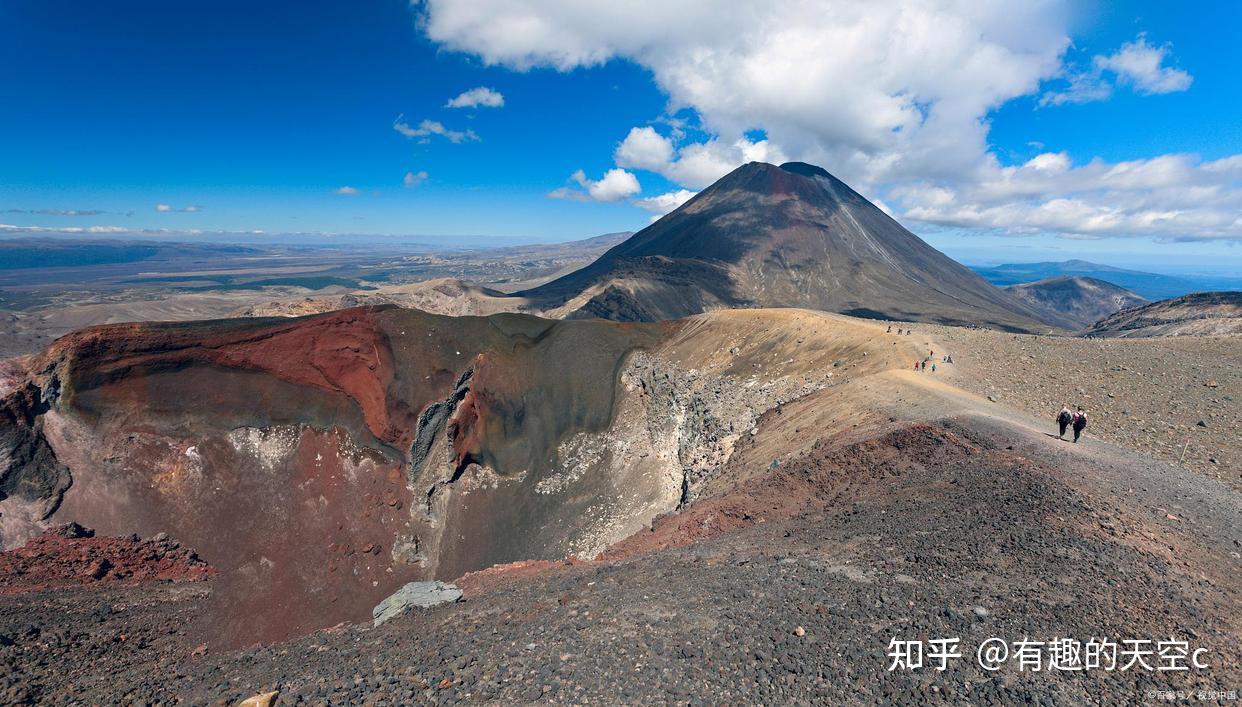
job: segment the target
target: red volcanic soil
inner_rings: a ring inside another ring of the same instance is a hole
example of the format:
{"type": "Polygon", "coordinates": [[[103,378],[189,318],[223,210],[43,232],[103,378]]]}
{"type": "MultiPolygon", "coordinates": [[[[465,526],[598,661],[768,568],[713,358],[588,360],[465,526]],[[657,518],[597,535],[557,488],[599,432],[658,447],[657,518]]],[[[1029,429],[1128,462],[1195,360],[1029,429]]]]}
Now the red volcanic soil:
{"type": "Polygon", "coordinates": [[[217,570],[198,557],[194,551],[161,534],[145,540],[136,537],[94,537],[93,531],[71,523],[44,532],[20,548],[0,553],[0,594],[15,594],[46,589],[103,584],[120,584],[129,585],[157,581],[203,581],[214,575],[217,570]]]}
{"type": "Polygon", "coordinates": [[[494,565],[485,569],[467,573],[452,582],[463,591],[467,598],[476,596],[490,589],[520,581],[549,572],[567,568],[591,565],[591,561],[571,557],[561,561],[549,560],[530,560],[494,565]]]}
{"type": "Polygon", "coordinates": [[[929,424],[916,424],[845,448],[834,448],[826,441],[817,442],[807,457],[776,468],[763,477],[750,480],[721,495],[702,499],[683,511],[655,518],[648,531],[642,531],[605,549],[596,559],[601,561],[625,559],[673,547],[680,547],[759,524],[789,519],[807,511],[816,512],[847,497],[856,501],[868,498],[883,488],[885,478],[900,476],[917,468],[951,468],[967,457],[981,453],[979,448],[950,431],[929,424]]]}

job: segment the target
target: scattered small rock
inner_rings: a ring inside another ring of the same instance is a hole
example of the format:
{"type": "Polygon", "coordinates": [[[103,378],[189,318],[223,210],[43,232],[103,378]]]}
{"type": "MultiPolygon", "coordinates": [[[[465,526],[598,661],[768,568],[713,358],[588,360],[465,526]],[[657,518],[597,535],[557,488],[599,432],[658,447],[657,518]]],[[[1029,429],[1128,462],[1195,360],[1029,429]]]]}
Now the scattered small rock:
{"type": "Polygon", "coordinates": [[[274,703],[276,698],[279,694],[279,691],[271,691],[271,692],[256,694],[237,703],[236,707],[271,707],[274,703]]]}

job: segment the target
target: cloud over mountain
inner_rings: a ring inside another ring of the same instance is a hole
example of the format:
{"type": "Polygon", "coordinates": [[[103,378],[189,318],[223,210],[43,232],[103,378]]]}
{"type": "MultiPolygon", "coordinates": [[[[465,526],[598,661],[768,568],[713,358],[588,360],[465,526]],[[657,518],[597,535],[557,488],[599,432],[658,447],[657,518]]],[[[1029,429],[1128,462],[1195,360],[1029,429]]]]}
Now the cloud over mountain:
{"type": "MultiPolygon", "coordinates": [[[[970,224],[1023,233],[1035,227],[1070,236],[1152,236],[1181,239],[1242,239],[1242,228],[1231,215],[1242,210],[1235,172],[1179,155],[1160,155],[1130,162],[1091,161],[1087,166],[1069,168],[1076,190],[1048,179],[1026,179],[1034,165],[1007,165],[989,149],[991,111],[1017,98],[1040,96],[1052,82],[1071,82],[1068,91],[1100,91],[1064,63],[1069,38],[1069,8],[1066,2],[1003,4],[965,0],[883,0],[856,4],[816,0],[736,6],[726,13],[711,5],[638,0],[621,4],[592,0],[568,5],[541,0],[429,0],[420,6],[427,35],[441,45],[520,72],[542,66],[565,72],[621,58],[646,68],[668,99],[668,116],[688,109],[699,122],[693,137],[647,125],[634,126],[614,150],[617,167],[653,171],[688,189],[701,188],[739,164],[752,160],[802,159],[826,165],[871,196],[903,206],[889,191],[904,192],[914,217],[939,223],[970,224]],[[1116,174],[1177,161],[1191,181],[1154,188],[1116,189],[1116,174]],[[1002,199],[990,185],[1012,189],[1016,181],[1041,191],[1002,199]],[[948,203],[926,204],[927,189],[948,203]]],[[[1143,36],[1095,59],[1091,71],[1143,94],[1177,92],[1192,85],[1189,72],[1170,66],[1171,50],[1143,36]]],[[[1045,104],[1073,102],[1046,98],[1045,104]]]]}

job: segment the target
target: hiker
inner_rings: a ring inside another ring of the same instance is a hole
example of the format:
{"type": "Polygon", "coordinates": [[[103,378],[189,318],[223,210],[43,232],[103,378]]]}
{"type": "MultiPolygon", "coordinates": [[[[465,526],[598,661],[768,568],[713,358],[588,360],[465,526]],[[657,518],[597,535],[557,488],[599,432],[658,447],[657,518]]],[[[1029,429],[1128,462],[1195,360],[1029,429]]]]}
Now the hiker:
{"type": "Polygon", "coordinates": [[[921,363],[922,369],[925,370],[927,365],[927,361],[925,360],[924,359],[921,363]]]}
{"type": "Polygon", "coordinates": [[[950,364],[954,363],[951,355],[946,356],[946,362],[950,364]]]}
{"type": "Polygon", "coordinates": [[[886,333],[891,333],[892,331],[892,327],[890,323],[887,328],[886,333]]]}
{"type": "Polygon", "coordinates": [[[931,370],[933,373],[935,372],[937,368],[935,363],[933,363],[931,369],[931,370]]]}
{"type": "Polygon", "coordinates": [[[1073,442],[1077,443],[1083,430],[1087,424],[1087,415],[1080,406],[1072,418],[1072,428],[1074,432],[1074,437],[1073,442]]]}
{"type": "Polygon", "coordinates": [[[1066,430],[1072,420],[1072,414],[1067,405],[1063,405],[1063,407],[1056,417],[1056,421],[1059,427],[1058,439],[1063,439],[1066,430]]]}
{"type": "Polygon", "coordinates": [[[914,364],[914,369],[916,372],[919,371],[920,364],[917,360],[914,364]]]}

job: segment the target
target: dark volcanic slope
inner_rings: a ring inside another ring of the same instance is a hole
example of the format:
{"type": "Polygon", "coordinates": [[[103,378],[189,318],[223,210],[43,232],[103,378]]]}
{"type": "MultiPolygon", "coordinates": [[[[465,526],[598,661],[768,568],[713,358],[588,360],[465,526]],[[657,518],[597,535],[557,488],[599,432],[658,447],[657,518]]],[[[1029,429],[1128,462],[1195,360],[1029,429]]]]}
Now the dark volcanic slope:
{"type": "Polygon", "coordinates": [[[822,169],[799,162],[777,166],[755,162],[740,167],[667,216],[612,249],[590,266],[525,293],[538,306],[570,316],[649,321],[674,318],[723,307],[802,307],[875,318],[978,325],[1013,330],[1045,329],[1040,314],[925,243],[852,189],[822,169]]]}
{"type": "Polygon", "coordinates": [[[1201,292],[1152,303],[1145,306],[1120,311],[1095,323],[1086,333],[1090,336],[1117,337],[1173,336],[1188,335],[1214,335],[1242,333],[1242,292],[1201,292]]]}
{"type": "Polygon", "coordinates": [[[1121,310],[1146,304],[1146,299],[1126,289],[1098,279],[1079,276],[1060,276],[1027,283],[1008,286],[1004,289],[1034,308],[1047,312],[1049,317],[1056,317],[1066,326],[1072,328],[1086,327],[1101,319],[1121,310]]]}

